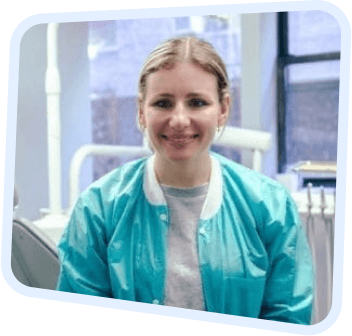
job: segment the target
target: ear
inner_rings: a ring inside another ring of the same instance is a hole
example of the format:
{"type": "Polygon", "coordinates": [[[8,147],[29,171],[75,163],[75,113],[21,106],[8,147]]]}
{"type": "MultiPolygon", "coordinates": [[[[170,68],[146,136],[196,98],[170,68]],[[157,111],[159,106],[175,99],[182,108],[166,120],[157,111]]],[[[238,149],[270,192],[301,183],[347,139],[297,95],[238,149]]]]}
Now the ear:
{"type": "Polygon", "coordinates": [[[230,96],[229,94],[225,94],[223,98],[223,101],[220,108],[218,119],[218,126],[223,127],[226,125],[226,122],[229,115],[230,109],[230,96]]]}

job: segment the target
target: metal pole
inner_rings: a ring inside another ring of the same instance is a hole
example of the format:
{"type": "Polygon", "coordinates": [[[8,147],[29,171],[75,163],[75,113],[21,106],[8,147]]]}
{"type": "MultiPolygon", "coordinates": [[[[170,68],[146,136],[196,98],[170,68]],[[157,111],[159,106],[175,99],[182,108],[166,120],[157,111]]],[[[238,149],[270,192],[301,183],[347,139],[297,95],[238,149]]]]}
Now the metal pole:
{"type": "Polygon", "coordinates": [[[62,213],[61,200],[61,131],[60,108],[60,95],[61,91],[60,82],[60,77],[57,60],[58,38],[58,23],[49,23],[47,29],[47,67],[45,77],[45,88],[47,96],[47,127],[48,149],[48,164],[49,186],[49,208],[50,214],[57,215],[62,213]]]}
{"type": "Polygon", "coordinates": [[[321,187],[321,206],[320,204],[324,226],[325,237],[323,237],[325,245],[325,249],[327,268],[327,286],[326,284],[327,291],[327,295],[326,302],[327,312],[331,308],[332,302],[332,274],[333,270],[332,259],[331,260],[332,254],[331,238],[332,234],[331,225],[329,218],[326,218],[325,211],[327,207],[325,199],[325,194],[324,189],[325,188],[321,187]]]}
{"type": "MultiPolygon", "coordinates": [[[[307,188],[308,207],[307,228],[306,226],[308,240],[311,248],[311,252],[314,264],[315,265],[317,264],[316,251],[315,239],[314,230],[314,220],[312,212],[313,205],[312,198],[312,183],[308,183],[307,188]]],[[[321,321],[319,305],[317,299],[317,295],[315,295],[314,298],[314,321],[321,321]]]]}
{"type": "Polygon", "coordinates": [[[256,149],[253,152],[253,170],[260,172],[261,172],[261,164],[262,158],[260,150],[256,149]]]}

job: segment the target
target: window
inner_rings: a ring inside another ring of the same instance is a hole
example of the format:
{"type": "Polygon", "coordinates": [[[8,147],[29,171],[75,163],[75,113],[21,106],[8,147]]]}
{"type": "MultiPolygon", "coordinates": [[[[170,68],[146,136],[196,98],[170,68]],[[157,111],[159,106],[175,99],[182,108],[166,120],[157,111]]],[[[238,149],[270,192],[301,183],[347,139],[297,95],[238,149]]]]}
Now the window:
{"type": "MultiPolygon", "coordinates": [[[[89,27],[89,41],[88,52],[90,59],[90,77],[91,105],[93,117],[93,141],[98,144],[131,145],[141,145],[143,140],[136,124],[137,102],[137,87],[139,72],[150,51],[164,40],[177,35],[194,34],[211,42],[221,55],[227,66],[231,84],[231,90],[234,97],[229,125],[240,126],[241,121],[240,114],[241,45],[240,15],[224,15],[221,16],[186,17],[90,22],[89,27]]],[[[135,158],[117,158],[95,157],[93,165],[94,180],[118,166],[135,158]]],[[[240,153],[232,149],[214,146],[213,150],[219,152],[236,161],[240,161],[240,153]]]]}
{"type": "Polygon", "coordinates": [[[179,31],[184,29],[185,30],[189,30],[190,28],[190,17],[177,17],[176,16],[175,21],[176,30],[179,31]]]}
{"type": "Polygon", "coordinates": [[[279,33],[278,72],[278,119],[279,173],[285,172],[292,166],[301,161],[311,160],[316,161],[337,161],[337,137],[340,60],[340,45],[341,41],[339,25],[333,16],[323,11],[299,11],[301,12],[278,13],[279,33]]]}

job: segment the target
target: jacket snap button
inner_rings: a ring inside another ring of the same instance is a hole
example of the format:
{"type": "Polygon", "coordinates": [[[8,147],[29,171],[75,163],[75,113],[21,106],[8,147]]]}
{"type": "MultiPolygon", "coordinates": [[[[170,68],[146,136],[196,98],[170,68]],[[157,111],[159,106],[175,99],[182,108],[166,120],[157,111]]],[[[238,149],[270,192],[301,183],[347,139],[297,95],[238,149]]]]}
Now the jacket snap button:
{"type": "Polygon", "coordinates": [[[199,233],[202,235],[205,235],[206,233],[205,229],[203,228],[205,227],[203,227],[199,229],[199,233]]]}
{"type": "Polygon", "coordinates": [[[162,221],[166,221],[167,219],[167,215],[166,214],[162,214],[161,213],[160,218],[162,221]]]}
{"type": "Polygon", "coordinates": [[[159,304],[159,300],[155,299],[151,302],[154,304],[159,304]]]}

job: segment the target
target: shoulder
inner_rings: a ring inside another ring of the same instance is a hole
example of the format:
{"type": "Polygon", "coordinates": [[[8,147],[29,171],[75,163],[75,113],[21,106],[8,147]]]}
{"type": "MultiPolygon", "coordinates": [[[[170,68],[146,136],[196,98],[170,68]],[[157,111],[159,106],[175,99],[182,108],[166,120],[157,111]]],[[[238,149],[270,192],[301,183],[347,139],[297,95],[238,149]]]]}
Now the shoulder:
{"type": "Polygon", "coordinates": [[[92,183],[80,196],[78,200],[89,203],[93,199],[104,203],[115,200],[124,195],[133,195],[138,188],[142,185],[145,166],[147,158],[143,158],[128,163],[113,170],[92,183]]]}
{"type": "Polygon", "coordinates": [[[140,194],[139,189],[142,185],[144,168],[147,159],[143,158],[129,163],[115,169],[94,182],[79,196],[70,214],[70,218],[66,226],[61,239],[61,247],[68,246],[68,234],[81,241],[85,241],[89,235],[92,242],[97,241],[104,236],[104,241],[108,241],[114,229],[116,223],[115,218],[118,218],[125,209],[125,205],[132,200],[138,198],[140,194]]]}
{"type": "Polygon", "coordinates": [[[261,197],[266,197],[269,195],[275,195],[277,194],[281,196],[288,194],[288,192],[285,187],[278,182],[268,177],[263,174],[248,168],[231,160],[226,158],[223,156],[218,154],[212,153],[213,155],[218,161],[220,165],[225,186],[234,187],[238,188],[243,192],[250,194],[254,197],[256,196],[261,197]]]}
{"type": "Polygon", "coordinates": [[[276,221],[280,216],[279,222],[285,222],[284,218],[280,218],[290,212],[295,219],[294,222],[298,223],[298,213],[296,205],[289,192],[285,187],[278,182],[262,174],[245,167],[217,154],[215,156],[219,163],[222,175],[224,192],[224,197],[228,199],[228,204],[232,204],[237,208],[240,206],[243,211],[248,210],[253,214],[258,224],[276,221]]]}

